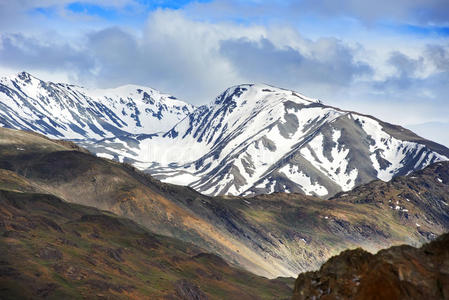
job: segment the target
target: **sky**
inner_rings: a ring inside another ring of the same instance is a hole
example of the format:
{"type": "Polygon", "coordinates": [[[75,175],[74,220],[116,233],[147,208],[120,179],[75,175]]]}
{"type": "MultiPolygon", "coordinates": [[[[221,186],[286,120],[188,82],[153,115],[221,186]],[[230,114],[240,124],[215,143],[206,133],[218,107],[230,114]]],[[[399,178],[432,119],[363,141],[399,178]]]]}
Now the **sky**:
{"type": "Polygon", "coordinates": [[[41,79],[76,84],[94,88],[108,88],[126,84],[144,85],[166,92],[195,105],[207,104],[228,87],[244,83],[263,83],[295,90],[310,97],[317,98],[327,104],[372,115],[385,121],[404,126],[425,137],[449,146],[449,0],[385,0],[369,1],[347,0],[247,0],[162,1],[140,0],[0,0],[0,75],[7,75],[26,71],[41,79]]]}

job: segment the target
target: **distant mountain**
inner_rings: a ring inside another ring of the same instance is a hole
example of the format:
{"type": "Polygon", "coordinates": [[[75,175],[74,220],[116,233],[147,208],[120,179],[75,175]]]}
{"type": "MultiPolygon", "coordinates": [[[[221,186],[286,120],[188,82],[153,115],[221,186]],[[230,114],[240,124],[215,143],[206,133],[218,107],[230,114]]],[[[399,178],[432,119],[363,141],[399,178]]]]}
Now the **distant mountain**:
{"type": "Polygon", "coordinates": [[[227,196],[211,197],[200,194],[188,187],[162,183],[128,165],[97,157],[88,153],[71,142],[48,139],[39,134],[0,128],[0,188],[12,191],[50,194],[69,202],[96,207],[133,220],[155,233],[171,237],[194,244],[208,252],[217,254],[230,264],[234,264],[254,273],[271,278],[279,276],[296,276],[300,272],[316,269],[330,257],[346,249],[360,247],[375,252],[383,248],[404,243],[416,246],[428,241],[449,230],[449,162],[439,162],[406,176],[398,176],[389,182],[378,180],[360,186],[348,192],[342,192],[328,200],[292,193],[276,193],[251,197],[235,197],[227,196]]]}
{"type": "Polygon", "coordinates": [[[42,133],[48,136],[75,140],[79,144],[100,156],[131,164],[165,182],[187,185],[202,193],[209,195],[249,195],[279,192],[291,192],[328,198],[341,191],[348,191],[355,187],[376,179],[387,181],[398,175],[404,175],[423,168],[435,162],[449,160],[449,148],[424,139],[404,128],[383,122],[373,117],[332,107],[292,91],[264,85],[241,85],[230,88],[208,105],[196,108],[151,89],[129,86],[108,90],[93,91],[70,85],[43,82],[26,73],[21,73],[17,77],[1,79],[0,88],[0,124],[5,127],[30,130],[42,133]]]}
{"type": "Polygon", "coordinates": [[[444,234],[436,240],[417,249],[413,247],[404,245],[383,250],[374,255],[360,249],[343,251],[340,255],[333,257],[322,266],[319,271],[300,274],[296,282],[293,300],[318,299],[367,300],[382,299],[402,300],[407,299],[449,299],[449,234],[444,234]]]}
{"type": "Polygon", "coordinates": [[[4,127],[33,131],[41,133],[49,137],[67,139],[99,139],[124,135],[132,133],[156,133],[168,130],[192,111],[194,107],[173,97],[150,88],[128,85],[113,89],[92,90],[68,84],[45,82],[23,71],[16,76],[4,77],[0,78],[0,125],[4,127]]]}
{"type": "Polygon", "coordinates": [[[448,160],[449,149],[443,146],[419,137],[407,129],[383,122],[373,117],[324,105],[320,101],[308,98],[295,92],[264,85],[242,85],[228,89],[210,105],[200,107],[166,133],[151,137],[137,136],[118,137],[91,143],[80,143],[100,155],[117,159],[124,159],[165,182],[188,185],[200,192],[210,195],[247,195],[280,192],[293,192],[324,197],[329,197],[340,191],[348,191],[357,186],[376,179],[387,181],[398,175],[404,175],[438,161],[448,160]]]}

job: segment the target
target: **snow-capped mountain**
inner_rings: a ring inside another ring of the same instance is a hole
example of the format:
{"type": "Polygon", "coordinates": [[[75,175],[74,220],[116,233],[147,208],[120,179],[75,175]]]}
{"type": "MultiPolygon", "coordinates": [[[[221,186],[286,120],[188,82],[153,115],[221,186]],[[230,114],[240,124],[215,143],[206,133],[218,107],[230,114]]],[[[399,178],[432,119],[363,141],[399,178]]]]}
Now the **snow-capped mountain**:
{"type": "Polygon", "coordinates": [[[35,131],[53,138],[72,139],[99,139],[137,133],[151,133],[167,131],[192,111],[194,107],[171,96],[150,88],[128,85],[112,89],[104,89],[92,90],[68,84],[45,82],[23,71],[16,76],[12,76],[0,78],[0,126],[35,131]]]}
{"type": "Polygon", "coordinates": [[[404,175],[438,161],[449,160],[449,151],[446,147],[421,138],[407,129],[383,122],[373,117],[328,106],[315,99],[311,99],[292,91],[261,84],[236,86],[228,89],[210,104],[196,108],[169,96],[148,88],[128,86],[107,90],[90,90],[70,85],[44,82],[26,73],[21,73],[17,77],[0,79],[0,125],[13,128],[33,130],[51,137],[71,139],[100,156],[130,163],[166,182],[187,185],[207,195],[246,195],[277,192],[295,192],[327,198],[340,191],[346,191],[375,179],[389,180],[396,175],[404,175]]]}
{"type": "Polygon", "coordinates": [[[214,195],[224,194],[243,195],[278,192],[296,192],[325,197],[329,197],[340,191],[347,191],[356,186],[378,178],[387,181],[396,175],[404,175],[437,161],[448,160],[449,149],[421,138],[404,128],[386,123],[372,117],[327,106],[316,100],[308,98],[295,92],[264,85],[240,85],[227,90],[209,105],[200,107],[166,133],[153,136],[120,137],[84,145],[103,156],[131,162],[137,167],[146,170],[161,180],[172,183],[188,185],[205,194],[214,195]]]}

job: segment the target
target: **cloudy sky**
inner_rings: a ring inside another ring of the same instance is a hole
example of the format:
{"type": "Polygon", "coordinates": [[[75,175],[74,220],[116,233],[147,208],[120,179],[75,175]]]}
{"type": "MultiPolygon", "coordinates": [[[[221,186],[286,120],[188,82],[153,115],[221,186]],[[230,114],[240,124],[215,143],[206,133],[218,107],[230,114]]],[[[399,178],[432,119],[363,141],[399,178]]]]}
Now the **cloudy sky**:
{"type": "Polygon", "coordinates": [[[241,83],[260,82],[296,90],[308,96],[321,99],[324,103],[373,115],[386,121],[407,126],[419,134],[449,146],[449,5],[447,0],[385,0],[369,1],[347,0],[267,0],[164,1],[130,0],[0,0],[0,74],[6,75],[25,70],[45,80],[69,82],[90,87],[113,87],[129,83],[149,86],[172,94],[188,102],[199,105],[210,102],[227,87],[241,83]]]}

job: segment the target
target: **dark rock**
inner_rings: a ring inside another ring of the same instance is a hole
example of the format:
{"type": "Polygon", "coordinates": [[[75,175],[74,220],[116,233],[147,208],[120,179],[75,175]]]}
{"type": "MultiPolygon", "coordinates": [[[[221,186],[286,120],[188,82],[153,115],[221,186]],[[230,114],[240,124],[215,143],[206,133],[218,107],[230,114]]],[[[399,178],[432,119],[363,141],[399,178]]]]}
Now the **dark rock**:
{"type": "Polygon", "coordinates": [[[184,279],[180,280],[179,280],[175,283],[175,287],[176,295],[180,298],[184,300],[204,300],[209,299],[204,292],[199,289],[199,287],[192,283],[184,279]]]}
{"type": "Polygon", "coordinates": [[[53,292],[58,288],[58,285],[53,283],[50,283],[42,287],[38,288],[37,292],[37,296],[42,298],[46,298],[53,292]]]}
{"type": "Polygon", "coordinates": [[[51,220],[45,217],[41,217],[40,220],[40,221],[48,227],[58,232],[62,233],[64,232],[63,230],[58,224],[51,220]]]}
{"type": "Polygon", "coordinates": [[[56,272],[66,278],[72,280],[80,280],[85,279],[86,275],[79,267],[72,264],[66,263],[59,263],[53,266],[53,267],[56,272]]]}
{"type": "Polygon", "coordinates": [[[5,231],[2,235],[3,237],[12,238],[22,238],[23,236],[24,235],[20,233],[20,232],[12,230],[7,230],[9,231],[5,231]]]}
{"type": "Polygon", "coordinates": [[[110,290],[121,293],[126,292],[130,292],[135,289],[135,287],[131,285],[119,285],[100,280],[89,280],[88,279],[87,284],[93,288],[102,291],[106,291],[110,290]]]}
{"type": "Polygon", "coordinates": [[[14,278],[19,276],[20,275],[18,271],[15,269],[11,267],[2,267],[4,266],[0,267],[0,277],[12,277],[14,278]]]}
{"type": "Polygon", "coordinates": [[[146,249],[152,249],[157,248],[160,243],[159,242],[155,237],[148,234],[146,234],[144,238],[136,240],[136,243],[137,245],[146,249]]]}
{"type": "Polygon", "coordinates": [[[123,262],[124,260],[121,255],[124,253],[123,249],[121,248],[116,249],[108,248],[107,250],[106,248],[106,253],[107,253],[109,257],[117,261],[118,262],[123,262]]]}
{"type": "Polygon", "coordinates": [[[103,229],[108,230],[119,230],[124,227],[123,226],[119,219],[115,217],[111,217],[106,215],[85,215],[80,218],[80,222],[86,223],[90,223],[98,225],[102,227],[103,229]]]}
{"type": "Polygon", "coordinates": [[[101,236],[96,228],[94,228],[93,232],[88,236],[95,239],[101,239],[101,236]]]}
{"type": "Polygon", "coordinates": [[[39,257],[46,260],[61,260],[63,257],[62,253],[57,249],[53,247],[49,246],[47,246],[39,250],[38,254],[38,258],[39,257]]]}
{"type": "Polygon", "coordinates": [[[200,253],[192,257],[193,260],[202,260],[206,262],[210,262],[212,264],[217,266],[224,267],[228,266],[228,264],[222,258],[217,255],[208,253],[200,253]]]}
{"type": "Polygon", "coordinates": [[[35,226],[34,224],[30,223],[25,224],[28,226],[24,226],[19,224],[14,223],[10,225],[12,229],[13,228],[16,231],[29,232],[30,230],[30,228],[34,228],[35,226]]]}
{"type": "Polygon", "coordinates": [[[74,242],[65,238],[58,238],[57,241],[63,245],[71,246],[76,247],[78,247],[78,245],[74,242]]]}

